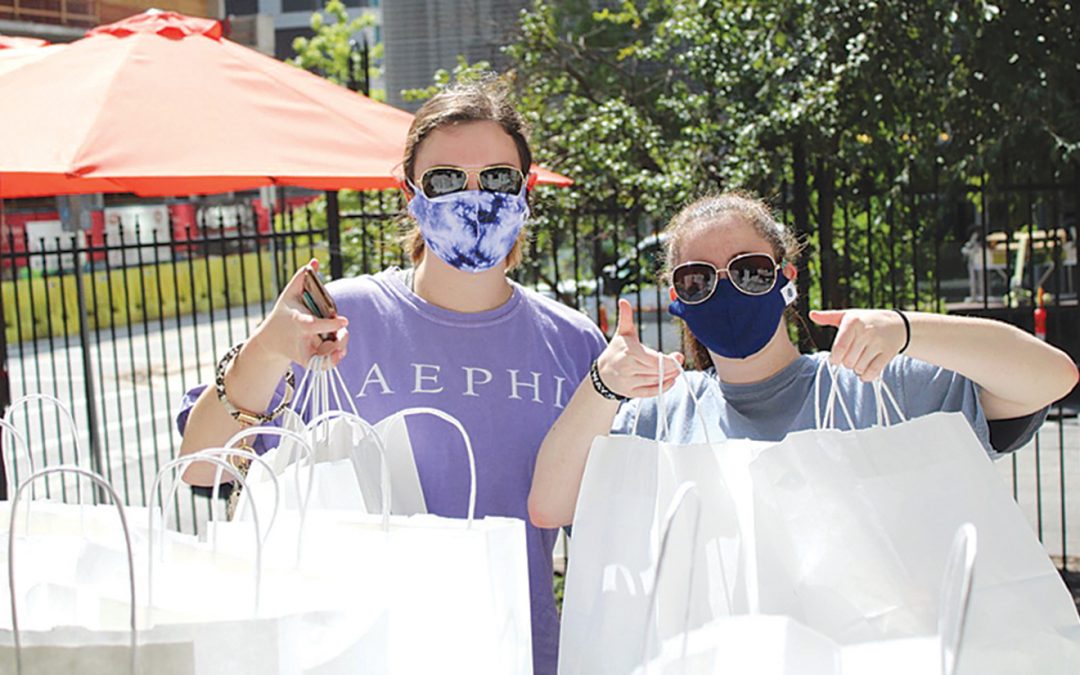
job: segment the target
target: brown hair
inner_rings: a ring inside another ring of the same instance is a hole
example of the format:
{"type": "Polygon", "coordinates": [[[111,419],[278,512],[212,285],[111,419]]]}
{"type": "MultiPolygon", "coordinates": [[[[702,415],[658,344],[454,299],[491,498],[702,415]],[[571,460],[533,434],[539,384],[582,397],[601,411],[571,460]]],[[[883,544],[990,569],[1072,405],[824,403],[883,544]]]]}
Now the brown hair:
{"type": "MultiPolygon", "coordinates": [[[[406,139],[403,163],[405,177],[415,184],[415,166],[416,156],[424,140],[435,130],[450,125],[469,122],[490,121],[499,124],[515,143],[523,173],[528,173],[532,164],[532,153],[528,143],[529,129],[524,119],[514,107],[509,87],[493,75],[476,81],[455,83],[426,101],[416,113],[406,139]]],[[[423,258],[425,246],[423,238],[414,220],[403,240],[403,244],[414,265],[418,264],[423,258]]],[[[527,240],[527,232],[523,229],[507,258],[509,270],[521,263],[524,244],[527,240]]]]}
{"type": "MultiPolygon", "coordinates": [[[[736,191],[702,197],[682,208],[665,228],[666,244],[665,268],[662,277],[666,283],[671,283],[671,271],[682,258],[682,245],[688,234],[715,223],[726,216],[736,216],[742,221],[754,227],[758,234],[768,242],[777,261],[796,263],[802,247],[796,236],[786,227],[775,220],[769,207],[765,202],[747,193],[736,191]]],[[[682,327],[683,349],[691,366],[701,369],[707,368],[712,364],[708,349],[697,340],[683,322],[682,327]]]]}

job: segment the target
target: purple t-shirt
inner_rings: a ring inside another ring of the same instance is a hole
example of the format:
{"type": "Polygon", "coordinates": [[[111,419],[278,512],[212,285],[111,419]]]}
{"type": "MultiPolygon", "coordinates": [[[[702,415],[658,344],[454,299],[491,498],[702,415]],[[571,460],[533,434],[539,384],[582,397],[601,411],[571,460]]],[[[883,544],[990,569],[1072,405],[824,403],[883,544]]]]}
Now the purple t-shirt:
{"type": "MultiPolygon", "coordinates": [[[[434,306],[411,292],[395,268],[378,274],[339,280],[327,285],[341,314],[349,318],[349,351],[339,368],[361,415],[372,424],[404,408],[423,406],[437,407],[459,419],[471,437],[477,465],[477,518],[486,515],[516,517],[525,520],[531,595],[534,667],[537,674],[556,673],[559,625],[552,592],[552,551],[558,530],[535,529],[528,520],[527,502],[538,446],[605,345],[603,335],[584,314],[514,284],[510,300],[494,310],[476,313],[460,313],[434,306]]],[[[458,518],[465,517],[470,484],[464,443],[445,421],[419,415],[407,420],[422,488],[430,513],[458,518]]],[[[177,422],[182,432],[190,408],[203,387],[187,393],[177,422]]]]}

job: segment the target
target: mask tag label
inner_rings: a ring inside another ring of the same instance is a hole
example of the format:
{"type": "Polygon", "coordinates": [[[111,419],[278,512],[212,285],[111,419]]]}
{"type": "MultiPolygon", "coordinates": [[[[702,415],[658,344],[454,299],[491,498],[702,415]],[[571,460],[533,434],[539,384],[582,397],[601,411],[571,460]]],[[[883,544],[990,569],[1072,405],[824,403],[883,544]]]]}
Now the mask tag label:
{"type": "Polygon", "coordinates": [[[785,305],[790,305],[797,299],[797,288],[793,282],[790,281],[784,285],[781,290],[781,295],[785,302],[785,305]]]}

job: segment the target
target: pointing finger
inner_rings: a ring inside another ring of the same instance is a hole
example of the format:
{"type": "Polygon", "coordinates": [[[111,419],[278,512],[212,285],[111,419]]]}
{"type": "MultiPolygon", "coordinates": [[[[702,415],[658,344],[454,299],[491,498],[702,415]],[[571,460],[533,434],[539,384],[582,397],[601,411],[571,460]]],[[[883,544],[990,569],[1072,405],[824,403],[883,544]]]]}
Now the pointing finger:
{"type": "Polygon", "coordinates": [[[818,325],[839,327],[845,314],[845,310],[812,310],[809,314],[809,318],[818,325]]]}

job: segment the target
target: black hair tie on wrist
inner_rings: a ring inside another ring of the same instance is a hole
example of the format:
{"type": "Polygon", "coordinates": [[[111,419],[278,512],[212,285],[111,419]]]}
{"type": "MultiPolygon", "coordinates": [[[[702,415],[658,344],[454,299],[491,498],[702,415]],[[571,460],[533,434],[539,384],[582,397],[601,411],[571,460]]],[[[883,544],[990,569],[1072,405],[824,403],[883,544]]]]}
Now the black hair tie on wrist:
{"type": "Polygon", "coordinates": [[[893,308],[893,311],[897,313],[903,321],[905,329],[905,341],[903,347],[899,350],[898,354],[903,354],[910,345],[911,337],[911,327],[909,319],[904,312],[897,308],[893,308]]]}

